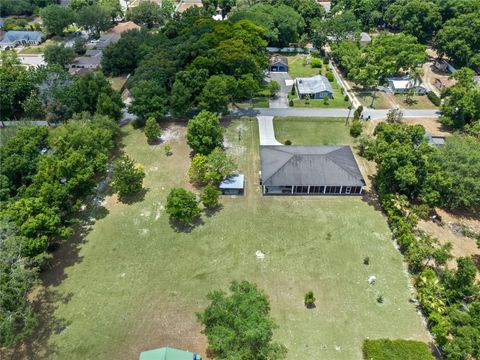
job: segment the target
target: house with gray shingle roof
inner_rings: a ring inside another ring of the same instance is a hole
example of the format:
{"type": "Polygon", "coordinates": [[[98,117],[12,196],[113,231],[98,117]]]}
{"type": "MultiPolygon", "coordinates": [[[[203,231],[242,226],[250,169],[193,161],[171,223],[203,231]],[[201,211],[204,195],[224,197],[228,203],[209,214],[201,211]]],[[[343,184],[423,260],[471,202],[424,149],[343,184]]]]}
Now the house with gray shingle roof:
{"type": "Polygon", "coordinates": [[[362,193],[365,182],[350,147],[342,145],[338,146],[287,146],[270,145],[260,146],[261,168],[261,183],[264,195],[358,195],[362,193]]]}
{"type": "Polygon", "coordinates": [[[4,49],[13,48],[21,45],[25,46],[32,45],[37,45],[41,43],[44,37],[43,33],[36,31],[15,31],[11,30],[13,31],[8,31],[5,35],[3,39],[0,43],[0,48],[4,49]]]}
{"type": "Polygon", "coordinates": [[[309,99],[323,99],[325,96],[329,98],[333,98],[333,91],[332,87],[330,83],[326,77],[322,75],[317,75],[312,77],[306,78],[296,78],[295,83],[296,88],[299,99],[303,99],[307,96],[309,96],[309,99]]]}

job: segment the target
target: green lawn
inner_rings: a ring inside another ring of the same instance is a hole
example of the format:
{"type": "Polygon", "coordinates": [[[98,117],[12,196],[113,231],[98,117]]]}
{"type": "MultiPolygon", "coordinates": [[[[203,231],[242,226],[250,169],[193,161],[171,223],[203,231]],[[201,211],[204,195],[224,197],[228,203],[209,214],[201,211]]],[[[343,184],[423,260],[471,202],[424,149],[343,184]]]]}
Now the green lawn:
{"type": "MultiPolygon", "coordinates": [[[[178,231],[170,226],[164,207],[169,189],[174,186],[188,186],[186,174],[189,165],[184,126],[170,125],[168,144],[172,145],[173,156],[165,157],[162,145],[147,145],[143,132],[126,127],[122,141],[124,151],[143,166],[146,172],[144,197],[130,204],[117,203],[114,197],[107,197],[103,207],[88,215],[99,219],[86,233],[77,250],[68,251],[70,263],[60,275],[61,281],[47,288],[54,301],[52,305],[57,322],[68,324],[64,330],[51,335],[48,340],[49,348],[35,353],[35,359],[138,359],[139,351],[164,346],[179,347],[205,355],[206,342],[194,314],[207,306],[206,294],[213,289],[225,288],[232,279],[253,281],[270,296],[272,316],[279,325],[274,337],[288,346],[288,359],[352,360],[361,358],[363,339],[384,337],[426,340],[426,334],[413,305],[408,302],[410,294],[400,255],[393,245],[385,218],[360,197],[263,197],[258,186],[258,130],[256,120],[242,119],[226,124],[230,153],[235,156],[247,182],[246,197],[222,197],[222,210],[210,216],[203,216],[203,223],[189,232],[178,231]],[[305,309],[302,296],[309,290],[313,290],[317,300],[315,309],[305,309]],[[370,275],[377,275],[377,285],[369,285],[367,280],[370,275]],[[265,259],[259,261],[254,254],[258,249],[265,253],[265,259]],[[370,266],[363,265],[364,256],[370,256],[370,266]],[[380,293],[385,302],[379,305],[375,300],[380,293]]],[[[335,138],[344,139],[345,132],[339,130],[343,125],[333,122],[333,132],[328,125],[318,127],[319,136],[310,138],[318,144],[335,138]]],[[[285,129],[285,136],[298,141],[310,142],[309,128],[303,128],[301,133],[292,126],[285,129]]]]}
{"type": "Polygon", "coordinates": [[[438,109],[438,107],[436,106],[430,101],[426,95],[417,95],[412,97],[413,101],[413,103],[411,104],[407,104],[405,95],[395,94],[397,95],[394,95],[396,101],[399,105],[401,107],[407,109],[438,109]]]}
{"type": "Polygon", "coordinates": [[[44,53],[45,47],[49,46],[50,45],[56,44],[57,42],[50,39],[47,39],[46,41],[41,44],[37,46],[30,46],[26,47],[21,50],[20,50],[19,54],[23,55],[30,54],[40,54],[44,53]]]}
{"type": "Polygon", "coordinates": [[[276,139],[283,143],[288,139],[295,145],[320,144],[324,145],[339,144],[352,144],[353,140],[349,133],[349,126],[345,124],[345,118],[315,118],[293,117],[274,117],[274,127],[276,139]]]}
{"type": "Polygon", "coordinates": [[[269,98],[267,97],[261,97],[257,98],[253,98],[251,101],[241,102],[235,102],[233,105],[234,107],[242,109],[263,108],[269,108],[269,98]]]}
{"type": "Polygon", "coordinates": [[[393,107],[388,100],[387,94],[377,91],[375,94],[375,98],[373,102],[373,107],[372,104],[372,92],[368,91],[358,90],[354,90],[354,94],[364,107],[371,107],[375,109],[389,109],[393,107]]]}
{"type": "Polygon", "coordinates": [[[293,56],[287,56],[289,69],[289,73],[292,78],[303,77],[309,77],[314,76],[319,74],[319,68],[313,68],[309,65],[305,65],[306,55],[297,54],[293,56]]]}

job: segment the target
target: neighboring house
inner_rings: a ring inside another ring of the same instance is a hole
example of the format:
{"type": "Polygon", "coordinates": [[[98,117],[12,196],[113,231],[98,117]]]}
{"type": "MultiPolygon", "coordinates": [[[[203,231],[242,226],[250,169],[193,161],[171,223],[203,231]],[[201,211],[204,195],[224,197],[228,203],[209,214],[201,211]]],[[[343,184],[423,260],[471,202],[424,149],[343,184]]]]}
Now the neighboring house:
{"type": "Polygon", "coordinates": [[[278,55],[274,55],[270,58],[270,62],[269,71],[272,72],[288,72],[288,60],[286,57],[278,55]]]}
{"type": "Polygon", "coordinates": [[[84,56],[82,56],[75,58],[74,62],[70,65],[70,68],[81,69],[88,69],[90,70],[95,69],[100,67],[100,65],[102,57],[102,51],[100,50],[96,50],[91,49],[87,50],[84,56]]]}
{"type": "Polygon", "coordinates": [[[429,132],[425,132],[425,137],[427,140],[429,145],[433,146],[437,146],[444,145],[445,143],[445,137],[443,136],[434,136],[429,132]]]}
{"type": "Polygon", "coordinates": [[[245,182],[243,174],[232,174],[223,179],[219,186],[220,191],[224,195],[244,195],[244,186],[245,182]]]}
{"type": "Polygon", "coordinates": [[[200,360],[203,358],[198,354],[185,351],[167,347],[163,347],[165,348],[160,348],[152,350],[142,352],[140,355],[139,360],[200,360]]]}
{"type": "Polygon", "coordinates": [[[414,93],[417,95],[425,95],[428,91],[424,85],[420,83],[416,83],[415,80],[408,78],[410,77],[395,78],[387,78],[388,84],[388,89],[394,94],[406,94],[409,90],[414,89],[414,93]]]}
{"type": "Polygon", "coordinates": [[[39,45],[43,40],[44,35],[40,32],[36,31],[16,31],[12,30],[7,32],[6,33],[3,39],[0,43],[0,49],[10,49],[19,46],[39,45]]]}
{"type": "Polygon", "coordinates": [[[182,13],[188,9],[194,7],[203,7],[203,4],[201,0],[182,0],[177,4],[175,12],[176,11],[177,12],[182,13]]]}
{"type": "Polygon", "coordinates": [[[325,96],[329,98],[333,98],[333,90],[330,83],[326,77],[322,75],[318,75],[308,78],[296,78],[295,83],[296,88],[299,99],[304,99],[308,95],[310,99],[323,99],[325,96]]]}
{"type": "Polygon", "coordinates": [[[261,166],[261,179],[262,191],[264,195],[358,195],[362,193],[365,182],[350,147],[346,146],[284,146],[275,145],[271,146],[260,146],[261,166]]]}
{"type": "Polygon", "coordinates": [[[360,35],[360,45],[365,45],[369,44],[372,40],[370,35],[368,33],[364,32],[363,31],[360,35]]]}
{"type": "Polygon", "coordinates": [[[127,31],[132,30],[140,30],[141,28],[140,26],[135,23],[131,21],[126,21],[128,22],[121,22],[116,25],[111,29],[107,32],[110,34],[115,34],[119,35],[127,31]]]}

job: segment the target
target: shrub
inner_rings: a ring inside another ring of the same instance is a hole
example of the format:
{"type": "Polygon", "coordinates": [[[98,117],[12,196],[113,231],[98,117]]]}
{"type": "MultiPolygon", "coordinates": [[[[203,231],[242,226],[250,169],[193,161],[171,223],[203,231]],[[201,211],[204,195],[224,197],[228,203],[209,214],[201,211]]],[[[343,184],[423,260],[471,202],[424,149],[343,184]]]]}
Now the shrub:
{"type": "Polygon", "coordinates": [[[114,164],[112,182],[114,191],[118,193],[120,197],[123,197],[130,194],[140,191],[142,188],[143,179],[145,176],[143,169],[139,166],[135,165],[134,161],[127,156],[121,156],[114,164]]]}
{"type": "Polygon", "coordinates": [[[172,155],[171,148],[171,146],[167,144],[165,145],[164,146],[164,151],[166,156],[168,156],[172,155]]]}
{"type": "Polygon", "coordinates": [[[329,71],[330,72],[326,72],[325,77],[329,80],[327,81],[332,82],[334,81],[334,77],[332,73],[329,71]]]}
{"type": "Polygon", "coordinates": [[[369,257],[368,256],[363,259],[363,264],[365,265],[369,265],[370,261],[369,257]]]}
{"type": "Polygon", "coordinates": [[[311,308],[315,306],[315,303],[316,299],[313,293],[313,291],[309,291],[305,294],[304,299],[305,306],[308,308],[311,308]]]}
{"type": "Polygon", "coordinates": [[[291,140],[286,140],[284,143],[284,145],[292,145],[292,144],[291,140]]]}
{"type": "Polygon", "coordinates": [[[348,95],[345,95],[344,97],[344,101],[349,101],[349,99],[348,95]]]}
{"type": "Polygon", "coordinates": [[[363,124],[362,122],[358,120],[353,120],[350,126],[350,135],[355,138],[359,137],[362,133],[363,129],[363,124]]]}
{"type": "Polygon", "coordinates": [[[144,129],[144,133],[147,139],[148,143],[152,143],[156,141],[160,137],[161,133],[161,131],[160,127],[154,117],[149,117],[146,122],[146,124],[144,129]]]}
{"type": "Polygon", "coordinates": [[[387,360],[433,360],[431,352],[427,344],[419,341],[407,340],[402,340],[378,339],[374,340],[366,339],[363,344],[363,353],[364,359],[387,360]]]}
{"type": "Polygon", "coordinates": [[[206,208],[213,208],[217,206],[218,204],[219,197],[221,193],[216,187],[210,184],[209,184],[202,189],[200,196],[201,201],[205,207],[206,208]]]}
{"type": "Polygon", "coordinates": [[[378,303],[383,303],[384,300],[382,295],[379,295],[376,300],[377,300],[378,303]]]}
{"type": "Polygon", "coordinates": [[[289,105],[290,107],[294,107],[294,102],[291,98],[289,101],[289,105]]]}
{"type": "Polygon", "coordinates": [[[416,205],[412,205],[412,210],[415,215],[424,220],[428,220],[431,209],[427,204],[420,204],[416,205]]]}
{"type": "Polygon", "coordinates": [[[427,94],[428,99],[436,106],[440,106],[441,104],[441,100],[433,91],[429,91],[427,94]]]}
{"type": "Polygon", "coordinates": [[[323,103],[326,105],[328,105],[329,101],[329,97],[325,95],[323,98],[323,103]]]}
{"type": "Polygon", "coordinates": [[[292,86],[291,93],[291,95],[296,95],[296,93],[295,86],[292,86]]]}
{"type": "Polygon", "coordinates": [[[321,59],[313,58],[312,60],[311,58],[311,63],[310,63],[312,68],[320,68],[321,70],[322,66],[322,61],[321,59]]]}
{"type": "Polygon", "coordinates": [[[323,63],[326,65],[330,64],[329,63],[329,59],[326,55],[323,59],[323,63]]]}
{"type": "Polygon", "coordinates": [[[200,213],[200,209],[197,202],[195,194],[182,188],[173,188],[170,192],[167,198],[166,211],[170,216],[172,218],[181,222],[181,223],[188,224],[192,222],[200,213]]]}

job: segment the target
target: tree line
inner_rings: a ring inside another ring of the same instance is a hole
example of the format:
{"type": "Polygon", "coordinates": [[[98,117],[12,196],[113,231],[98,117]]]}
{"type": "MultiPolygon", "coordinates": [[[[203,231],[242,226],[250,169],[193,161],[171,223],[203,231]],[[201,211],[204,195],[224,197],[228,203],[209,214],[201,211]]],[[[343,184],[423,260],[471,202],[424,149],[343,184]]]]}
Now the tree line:
{"type": "MultiPolygon", "coordinates": [[[[388,29],[394,32],[400,32],[416,37],[421,44],[431,44],[440,56],[450,58],[455,66],[461,67],[467,66],[476,71],[480,71],[480,24],[478,20],[480,16],[480,3],[475,0],[375,0],[368,1],[357,0],[333,0],[332,5],[332,13],[351,19],[350,24],[357,30],[388,29]]],[[[318,27],[318,32],[326,27],[330,29],[336,29],[342,25],[329,24],[318,27]]]]}

